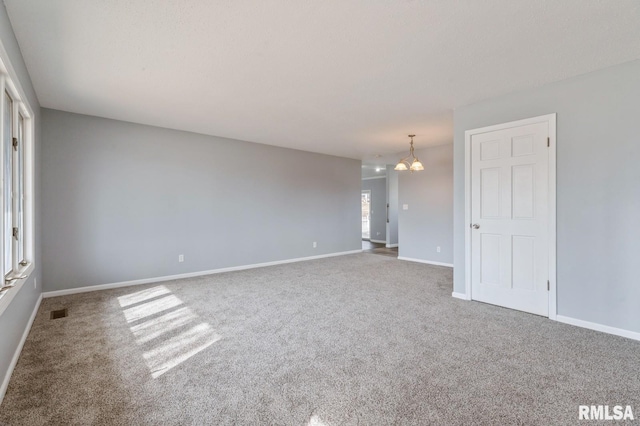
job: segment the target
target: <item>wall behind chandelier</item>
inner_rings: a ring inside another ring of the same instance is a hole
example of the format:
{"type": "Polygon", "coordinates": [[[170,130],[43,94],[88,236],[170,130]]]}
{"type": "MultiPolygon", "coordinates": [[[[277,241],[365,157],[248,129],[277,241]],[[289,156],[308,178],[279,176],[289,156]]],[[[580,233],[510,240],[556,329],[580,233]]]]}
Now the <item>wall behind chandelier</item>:
{"type": "Polygon", "coordinates": [[[415,150],[415,155],[421,160],[425,170],[411,173],[407,171],[398,173],[399,187],[398,228],[399,258],[449,266],[453,265],[453,144],[438,146],[415,150]]]}

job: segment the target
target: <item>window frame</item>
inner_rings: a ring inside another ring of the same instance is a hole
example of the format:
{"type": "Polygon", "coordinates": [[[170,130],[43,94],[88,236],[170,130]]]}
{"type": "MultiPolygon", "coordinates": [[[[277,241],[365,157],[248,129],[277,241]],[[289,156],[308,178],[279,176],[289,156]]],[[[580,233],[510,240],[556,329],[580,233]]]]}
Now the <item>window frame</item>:
{"type": "Polygon", "coordinates": [[[19,143],[18,147],[13,151],[14,159],[14,187],[18,192],[13,196],[18,198],[14,205],[14,224],[17,224],[20,231],[18,240],[15,245],[14,260],[14,269],[18,269],[23,266],[27,266],[29,262],[27,258],[25,247],[25,222],[24,218],[25,214],[25,176],[26,172],[24,151],[26,142],[25,133],[26,120],[22,112],[16,107],[17,112],[15,133],[19,143]]]}
{"type": "Polygon", "coordinates": [[[3,213],[2,226],[0,230],[0,238],[2,242],[0,246],[0,275],[3,279],[0,286],[11,285],[11,287],[0,292],[0,316],[22,287],[31,277],[35,268],[35,244],[34,235],[35,225],[34,196],[35,192],[34,157],[35,115],[27,99],[24,91],[9,60],[6,52],[0,42],[0,92],[3,98],[0,108],[0,114],[3,118],[0,122],[0,145],[0,181],[2,188],[0,199],[0,209],[3,213]],[[13,143],[13,137],[20,139],[18,149],[11,148],[12,162],[12,177],[11,199],[18,201],[5,200],[4,191],[5,155],[4,124],[5,92],[9,95],[13,103],[12,108],[12,132],[9,143],[13,143]],[[6,202],[12,202],[11,211],[11,228],[18,227],[19,233],[17,241],[12,235],[5,235],[4,209],[6,202]],[[4,263],[5,238],[11,238],[11,251],[12,271],[6,272],[4,263]],[[20,216],[19,202],[22,204],[22,211],[20,216]],[[20,168],[22,173],[22,179],[19,179],[20,168]],[[20,191],[20,180],[22,185],[22,191],[20,191]],[[16,222],[21,218],[21,223],[16,222]],[[17,166],[21,161],[21,167],[17,166]]]}
{"type": "Polygon", "coordinates": [[[15,136],[15,121],[16,103],[12,94],[6,87],[3,87],[2,96],[2,105],[0,105],[0,114],[2,117],[2,136],[0,142],[2,153],[0,157],[2,160],[0,167],[2,173],[0,177],[2,205],[2,227],[0,231],[0,241],[2,241],[2,248],[0,249],[2,262],[0,266],[0,277],[4,277],[4,284],[7,284],[7,280],[11,280],[16,269],[13,261],[15,252],[13,239],[7,237],[10,229],[12,231],[14,224],[14,205],[13,201],[15,194],[14,178],[15,180],[12,140],[15,136]],[[5,129],[7,109],[8,109],[9,127],[10,133],[8,137],[9,141],[5,140],[5,134],[7,129],[5,129]],[[10,179],[10,188],[5,182],[5,178],[10,179]],[[9,263],[7,266],[7,251],[9,251],[9,263]],[[7,161],[7,154],[11,155],[7,161]],[[8,165],[10,170],[6,171],[8,165]],[[8,201],[11,205],[7,206],[8,201]],[[6,200],[8,195],[9,201],[6,200]]]}

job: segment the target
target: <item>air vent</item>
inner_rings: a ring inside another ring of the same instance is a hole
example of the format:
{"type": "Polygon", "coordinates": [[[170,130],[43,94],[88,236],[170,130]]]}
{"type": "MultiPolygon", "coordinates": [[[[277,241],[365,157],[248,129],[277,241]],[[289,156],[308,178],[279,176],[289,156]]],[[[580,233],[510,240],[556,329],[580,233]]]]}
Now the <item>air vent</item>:
{"type": "Polygon", "coordinates": [[[51,311],[50,318],[51,320],[56,319],[63,318],[68,316],[68,313],[67,308],[65,308],[63,309],[51,311]]]}

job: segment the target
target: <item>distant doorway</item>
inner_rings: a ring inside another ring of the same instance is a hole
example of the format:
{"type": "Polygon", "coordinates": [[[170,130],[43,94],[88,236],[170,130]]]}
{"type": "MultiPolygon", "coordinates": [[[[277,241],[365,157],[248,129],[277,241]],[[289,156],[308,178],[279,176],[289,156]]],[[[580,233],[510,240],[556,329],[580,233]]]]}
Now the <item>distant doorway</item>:
{"type": "Polygon", "coordinates": [[[371,190],[363,190],[361,194],[362,212],[362,240],[370,240],[371,218],[371,190]]]}
{"type": "Polygon", "coordinates": [[[398,247],[392,248],[386,247],[386,244],[372,242],[367,240],[362,240],[362,248],[363,252],[368,253],[383,255],[396,258],[398,257],[398,247]]]}

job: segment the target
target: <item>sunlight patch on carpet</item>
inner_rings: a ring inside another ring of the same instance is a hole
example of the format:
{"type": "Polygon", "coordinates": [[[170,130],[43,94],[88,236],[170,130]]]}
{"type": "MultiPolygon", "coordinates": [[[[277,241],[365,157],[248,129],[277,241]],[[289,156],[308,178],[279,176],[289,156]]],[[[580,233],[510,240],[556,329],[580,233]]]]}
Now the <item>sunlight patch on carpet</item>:
{"type": "Polygon", "coordinates": [[[151,299],[164,295],[171,294],[170,290],[164,286],[159,286],[147,289],[126,295],[118,297],[119,305],[124,308],[151,299]]]}
{"type": "Polygon", "coordinates": [[[141,344],[152,340],[162,335],[170,332],[197,320],[197,316],[188,307],[183,307],[156,318],[148,320],[142,323],[130,326],[130,329],[136,338],[137,342],[141,344]]]}
{"type": "Polygon", "coordinates": [[[154,379],[169,371],[221,339],[220,335],[216,333],[208,323],[199,320],[199,317],[165,286],[158,286],[152,288],[119,297],[118,300],[130,329],[139,345],[143,345],[146,349],[143,353],[143,357],[154,379]]]}
{"type": "Polygon", "coordinates": [[[159,299],[155,299],[151,301],[128,308],[124,310],[124,314],[127,321],[129,323],[142,319],[179,306],[184,303],[174,295],[170,294],[159,299]]]}
{"type": "Polygon", "coordinates": [[[307,426],[327,426],[317,415],[313,415],[307,424],[307,426]]]}
{"type": "Polygon", "coordinates": [[[162,342],[160,345],[151,350],[145,352],[143,356],[152,373],[152,377],[156,378],[195,355],[217,341],[222,337],[215,333],[207,323],[200,323],[194,327],[172,338],[162,342]]]}

